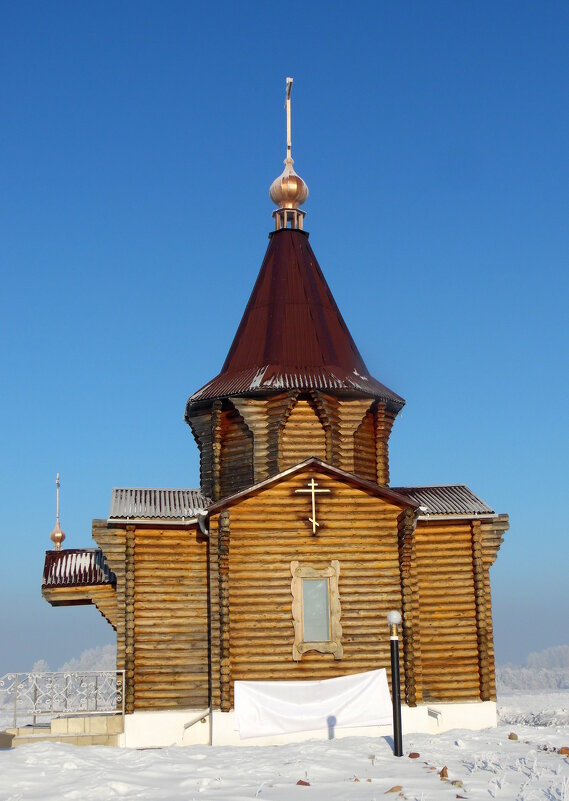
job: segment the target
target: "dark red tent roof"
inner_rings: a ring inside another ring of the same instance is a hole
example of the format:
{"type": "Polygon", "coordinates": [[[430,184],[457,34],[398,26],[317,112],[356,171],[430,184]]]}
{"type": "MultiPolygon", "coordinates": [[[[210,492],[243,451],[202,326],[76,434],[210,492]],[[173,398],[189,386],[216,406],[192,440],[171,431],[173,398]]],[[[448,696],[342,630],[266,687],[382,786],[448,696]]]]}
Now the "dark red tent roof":
{"type": "Polygon", "coordinates": [[[316,389],[360,393],[387,401],[399,410],[405,401],[370,375],[335,302],[308,240],[308,234],[298,230],[284,229],[273,232],[260,272],[236,334],[220,374],[191,396],[189,403],[232,395],[255,395],[291,389],[316,389]]]}

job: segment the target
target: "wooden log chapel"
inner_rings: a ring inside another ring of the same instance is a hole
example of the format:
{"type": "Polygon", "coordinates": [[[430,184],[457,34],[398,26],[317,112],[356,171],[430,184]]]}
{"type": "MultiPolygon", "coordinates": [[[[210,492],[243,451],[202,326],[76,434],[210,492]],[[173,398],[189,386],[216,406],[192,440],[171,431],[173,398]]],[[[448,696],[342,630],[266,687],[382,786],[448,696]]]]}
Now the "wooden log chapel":
{"type": "Polygon", "coordinates": [[[55,550],[47,551],[41,592],[51,605],[94,604],[116,632],[117,666],[126,675],[125,745],[236,741],[232,725],[235,681],[321,680],[386,668],[390,682],[388,610],[401,611],[401,690],[405,730],[441,731],[452,726],[477,727],[496,724],[490,572],[508,524],[507,515],[497,514],[466,486],[390,487],[388,438],[405,400],[370,375],[333,298],[303,226],[308,187],[293,169],[290,140],[290,93],[292,80],[287,78],[287,154],[284,171],[270,186],[275,226],[254,288],[220,373],[190,396],[184,414],[200,452],[200,489],[113,489],[109,517],[92,521],[96,549],[62,549],[59,523],[54,531],[55,550]]]}

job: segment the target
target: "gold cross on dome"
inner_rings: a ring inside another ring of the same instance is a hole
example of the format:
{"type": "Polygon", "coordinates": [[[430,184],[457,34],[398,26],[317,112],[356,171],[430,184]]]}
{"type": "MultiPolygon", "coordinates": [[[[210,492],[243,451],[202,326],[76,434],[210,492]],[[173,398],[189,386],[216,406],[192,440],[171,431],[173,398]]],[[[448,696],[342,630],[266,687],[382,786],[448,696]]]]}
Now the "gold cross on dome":
{"type": "Polygon", "coordinates": [[[317,533],[317,529],[320,525],[316,520],[316,493],[330,493],[330,489],[317,489],[318,485],[312,477],[308,483],[308,489],[296,489],[294,493],[310,493],[312,502],[312,517],[308,517],[308,522],[312,523],[313,535],[317,533]]]}

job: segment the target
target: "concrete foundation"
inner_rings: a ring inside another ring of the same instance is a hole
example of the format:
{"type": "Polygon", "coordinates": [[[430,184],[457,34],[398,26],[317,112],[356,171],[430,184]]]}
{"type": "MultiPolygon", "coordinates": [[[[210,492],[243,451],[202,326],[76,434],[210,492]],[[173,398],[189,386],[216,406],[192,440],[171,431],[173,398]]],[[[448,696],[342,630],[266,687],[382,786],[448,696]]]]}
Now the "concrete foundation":
{"type": "MultiPolygon", "coordinates": [[[[211,715],[205,710],[188,710],[174,711],[138,712],[124,716],[124,726],[122,716],[73,716],[54,719],[50,726],[10,729],[5,732],[5,742],[0,740],[0,747],[13,747],[34,742],[47,741],[63,742],[78,745],[110,745],[133,748],[154,748],[174,746],[207,745],[257,746],[276,745],[316,739],[335,739],[354,736],[381,737],[392,735],[392,726],[378,726],[325,729],[281,735],[241,739],[236,729],[234,712],[224,713],[216,709],[211,715]]],[[[411,708],[402,706],[402,734],[425,733],[435,734],[457,728],[476,730],[497,726],[497,711],[495,702],[471,702],[467,703],[435,703],[411,708]]]]}
{"type": "Polygon", "coordinates": [[[48,725],[40,726],[24,726],[3,731],[4,738],[0,737],[0,747],[13,747],[40,742],[57,742],[78,745],[108,745],[115,746],[119,745],[119,737],[123,735],[123,719],[121,715],[90,715],[88,716],[74,716],[55,718],[48,725]]]}
{"type": "MultiPolygon", "coordinates": [[[[242,739],[236,729],[234,712],[224,713],[216,709],[210,717],[204,710],[183,710],[185,711],[139,712],[125,716],[124,734],[118,736],[118,744],[125,747],[140,748],[205,744],[243,746],[254,745],[276,745],[313,739],[336,739],[353,736],[379,737],[392,735],[392,726],[379,726],[326,729],[282,735],[242,739]],[[183,728],[197,717],[198,721],[188,728],[183,728]]],[[[469,702],[465,703],[435,703],[411,708],[402,706],[402,723],[403,735],[413,733],[426,733],[435,734],[456,728],[477,730],[497,726],[496,702],[469,702]]]]}

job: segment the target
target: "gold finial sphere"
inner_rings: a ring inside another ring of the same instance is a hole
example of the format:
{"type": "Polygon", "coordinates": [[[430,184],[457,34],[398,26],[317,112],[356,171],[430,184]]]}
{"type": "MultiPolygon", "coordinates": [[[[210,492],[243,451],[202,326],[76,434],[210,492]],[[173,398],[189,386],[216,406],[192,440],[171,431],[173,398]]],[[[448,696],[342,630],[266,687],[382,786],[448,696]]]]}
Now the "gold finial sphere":
{"type": "Polygon", "coordinates": [[[50,535],[50,538],[54,544],[54,550],[58,551],[61,550],[62,544],[66,536],[60,526],[59,520],[57,520],[54,528],[50,535]]]}
{"type": "Polygon", "coordinates": [[[298,209],[308,198],[309,191],[306,182],[294,171],[293,164],[293,158],[287,157],[284,162],[285,168],[282,174],[273,181],[270,188],[270,196],[274,203],[280,208],[298,209]]]}

